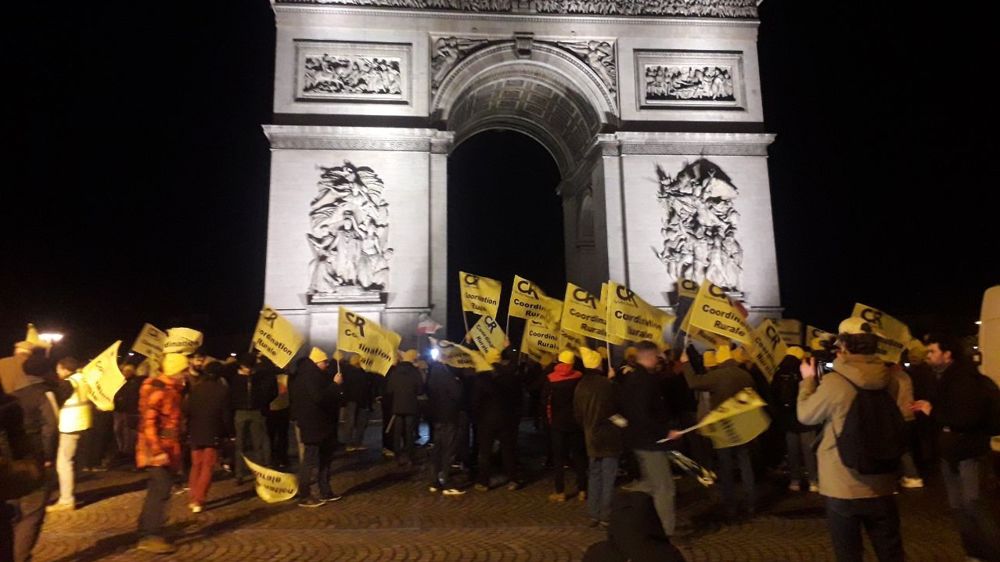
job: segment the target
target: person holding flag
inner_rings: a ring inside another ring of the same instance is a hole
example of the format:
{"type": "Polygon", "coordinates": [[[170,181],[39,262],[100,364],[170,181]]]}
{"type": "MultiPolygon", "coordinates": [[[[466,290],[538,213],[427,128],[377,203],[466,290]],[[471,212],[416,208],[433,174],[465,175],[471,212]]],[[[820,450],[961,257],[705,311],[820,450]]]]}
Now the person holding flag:
{"type": "Polygon", "coordinates": [[[503,469],[508,482],[507,490],[513,491],[521,488],[516,476],[516,447],[520,417],[521,388],[516,369],[510,358],[498,349],[492,348],[485,354],[485,361],[492,369],[477,371],[471,403],[471,411],[475,417],[478,446],[477,482],[474,488],[478,491],[489,491],[491,480],[493,443],[498,440],[500,446],[503,469]]]}
{"type": "MultiPolygon", "coordinates": [[[[564,478],[566,462],[570,462],[575,471],[578,496],[581,501],[586,500],[587,490],[587,466],[583,432],[581,426],[574,416],[573,402],[575,390],[583,375],[575,368],[576,356],[571,350],[563,350],[558,357],[558,363],[543,383],[543,402],[549,423],[552,446],[555,490],[549,497],[549,501],[564,502],[567,498],[564,478]]],[[[594,363],[599,366],[600,356],[588,349],[597,359],[594,363]]]]}
{"type": "Polygon", "coordinates": [[[601,355],[587,348],[580,348],[584,368],[583,375],[574,392],[573,405],[574,416],[583,429],[589,463],[588,500],[588,512],[593,525],[609,526],[611,514],[611,505],[614,494],[614,485],[618,467],[618,459],[622,452],[622,431],[610,419],[621,412],[615,385],[606,376],[601,355]]]}

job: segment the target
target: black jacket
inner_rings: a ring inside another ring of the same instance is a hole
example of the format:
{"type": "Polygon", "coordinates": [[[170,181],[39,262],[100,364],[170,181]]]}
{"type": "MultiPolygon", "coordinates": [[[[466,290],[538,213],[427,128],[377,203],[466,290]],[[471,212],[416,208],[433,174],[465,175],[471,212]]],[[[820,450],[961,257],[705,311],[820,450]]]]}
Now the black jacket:
{"type": "Polygon", "coordinates": [[[944,460],[950,462],[956,462],[985,455],[989,452],[990,437],[987,427],[989,421],[990,409],[987,386],[993,384],[991,380],[980,374],[973,364],[966,362],[954,362],[938,377],[927,399],[932,404],[931,419],[939,430],[939,449],[944,460]]]}
{"type": "Polygon", "coordinates": [[[58,431],[58,416],[46,394],[51,389],[45,382],[37,382],[21,388],[10,394],[17,399],[23,412],[24,429],[28,437],[32,442],[36,449],[42,452],[46,460],[53,460],[57,451],[58,431]]]}
{"type": "Polygon", "coordinates": [[[575,389],[582,378],[582,374],[574,369],[572,365],[560,363],[547,377],[542,389],[543,401],[551,428],[556,431],[580,431],[581,427],[575,418],[573,409],[575,389]]]}
{"type": "Polygon", "coordinates": [[[272,400],[277,396],[278,392],[276,374],[273,369],[262,367],[254,367],[249,375],[243,376],[238,373],[238,365],[232,364],[225,367],[224,375],[230,387],[230,405],[233,410],[255,410],[266,413],[272,400]]]}
{"type": "MultiPolygon", "coordinates": [[[[138,410],[139,406],[140,388],[147,378],[144,376],[133,376],[127,380],[114,396],[114,402],[115,412],[127,414],[131,418],[134,417],[137,419],[139,414],[138,410]]],[[[133,425],[130,418],[129,426],[134,429],[138,426],[133,425]]]]}
{"type": "Polygon", "coordinates": [[[336,434],[340,406],[342,397],[340,387],[333,382],[333,375],[320,369],[313,361],[307,358],[302,358],[298,361],[296,370],[289,378],[289,397],[291,414],[298,426],[302,443],[307,444],[318,444],[336,434]]]}
{"type": "Polygon", "coordinates": [[[214,380],[204,379],[192,387],[183,404],[183,410],[187,417],[187,427],[189,434],[189,440],[191,448],[218,447],[222,439],[233,434],[232,427],[232,417],[229,405],[229,389],[225,383],[220,380],[214,380]]]}
{"type": "Polygon", "coordinates": [[[628,422],[626,430],[626,444],[634,449],[645,450],[666,450],[669,446],[655,442],[666,437],[668,433],[670,416],[658,377],[637,364],[629,374],[623,385],[622,409],[628,422]]]}
{"type": "Polygon", "coordinates": [[[477,424],[492,427],[506,426],[510,424],[516,424],[520,417],[520,407],[522,386],[516,366],[510,363],[493,365],[493,370],[476,373],[470,407],[477,424]]]}
{"type": "Polygon", "coordinates": [[[346,362],[341,362],[340,369],[343,378],[342,389],[345,402],[352,402],[357,403],[360,408],[369,409],[372,407],[373,397],[373,385],[374,381],[372,375],[359,368],[352,365],[346,362]]]}
{"type": "Polygon", "coordinates": [[[459,376],[443,363],[433,363],[428,374],[427,389],[429,404],[429,413],[434,423],[458,423],[463,401],[463,383],[459,376]]]}
{"type": "Polygon", "coordinates": [[[573,405],[574,416],[584,431],[587,453],[591,458],[617,457],[623,452],[623,431],[608,419],[620,411],[616,386],[600,370],[586,369],[575,390],[573,405]]]}
{"type": "Polygon", "coordinates": [[[772,379],[770,386],[771,401],[767,401],[772,407],[775,419],[781,431],[801,433],[815,428],[799,423],[797,416],[797,405],[799,386],[801,380],[800,367],[801,361],[790,355],[782,359],[772,379]]]}
{"type": "Polygon", "coordinates": [[[392,406],[392,414],[397,415],[418,415],[419,409],[418,396],[422,393],[423,383],[423,378],[418,368],[410,362],[401,362],[387,374],[385,393],[391,396],[392,406]]]}

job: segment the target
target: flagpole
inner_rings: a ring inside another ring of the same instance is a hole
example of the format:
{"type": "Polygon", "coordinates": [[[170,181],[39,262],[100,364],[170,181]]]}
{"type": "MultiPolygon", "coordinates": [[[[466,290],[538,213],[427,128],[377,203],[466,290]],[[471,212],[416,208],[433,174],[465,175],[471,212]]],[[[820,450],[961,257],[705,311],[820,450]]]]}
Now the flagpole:
{"type": "Polygon", "coordinates": [[[463,310],[462,313],[463,321],[465,329],[465,333],[463,336],[462,341],[464,342],[469,333],[469,328],[467,319],[466,315],[466,311],[463,310]]]}

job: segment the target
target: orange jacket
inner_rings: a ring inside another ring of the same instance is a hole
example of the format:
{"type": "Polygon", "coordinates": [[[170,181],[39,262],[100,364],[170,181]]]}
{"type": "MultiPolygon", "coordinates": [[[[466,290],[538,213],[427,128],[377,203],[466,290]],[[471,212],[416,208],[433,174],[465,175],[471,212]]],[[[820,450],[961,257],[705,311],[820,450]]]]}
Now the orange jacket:
{"type": "Polygon", "coordinates": [[[140,421],[136,449],[136,461],[137,467],[163,466],[175,471],[180,471],[182,458],[180,438],[181,426],[181,396],[184,382],[180,377],[148,377],[141,387],[139,406],[140,421]],[[167,454],[167,461],[153,459],[162,453],[167,454]]]}

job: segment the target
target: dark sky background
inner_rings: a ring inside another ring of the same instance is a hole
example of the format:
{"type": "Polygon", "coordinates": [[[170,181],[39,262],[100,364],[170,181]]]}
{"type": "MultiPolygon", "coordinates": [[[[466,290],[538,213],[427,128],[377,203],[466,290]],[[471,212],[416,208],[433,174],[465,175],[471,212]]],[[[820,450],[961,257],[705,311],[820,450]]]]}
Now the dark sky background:
{"type": "MultiPolygon", "coordinates": [[[[200,2],[21,3],[9,11],[4,35],[6,149],[0,213],[0,349],[22,337],[25,322],[69,333],[69,351],[88,356],[118,338],[128,345],[143,322],[197,327],[207,331],[210,351],[219,354],[244,347],[262,299],[270,151],[259,125],[271,121],[274,19],[266,0],[200,2]]],[[[1000,282],[996,190],[998,104],[994,26],[1000,7],[993,2],[925,10],[916,3],[766,1],[762,6],[759,47],[767,131],[777,133],[769,161],[782,297],[788,315],[830,329],[859,300],[909,320],[918,331],[937,325],[969,333],[985,287],[1000,282]]],[[[548,195],[534,217],[557,238],[562,224],[552,190],[554,169],[541,148],[517,135],[497,133],[468,141],[451,167],[451,209],[468,208],[469,214],[449,225],[454,250],[466,243],[454,237],[459,224],[489,225],[492,260],[472,256],[464,263],[505,279],[516,271],[559,285],[564,274],[541,266],[561,261],[562,239],[540,250],[538,262],[525,262],[499,243],[522,235],[504,231],[522,211],[502,204],[504,190],[548,195]],[[462,181],[476,184],[496,205],[458,191],[462,181]]]]}

